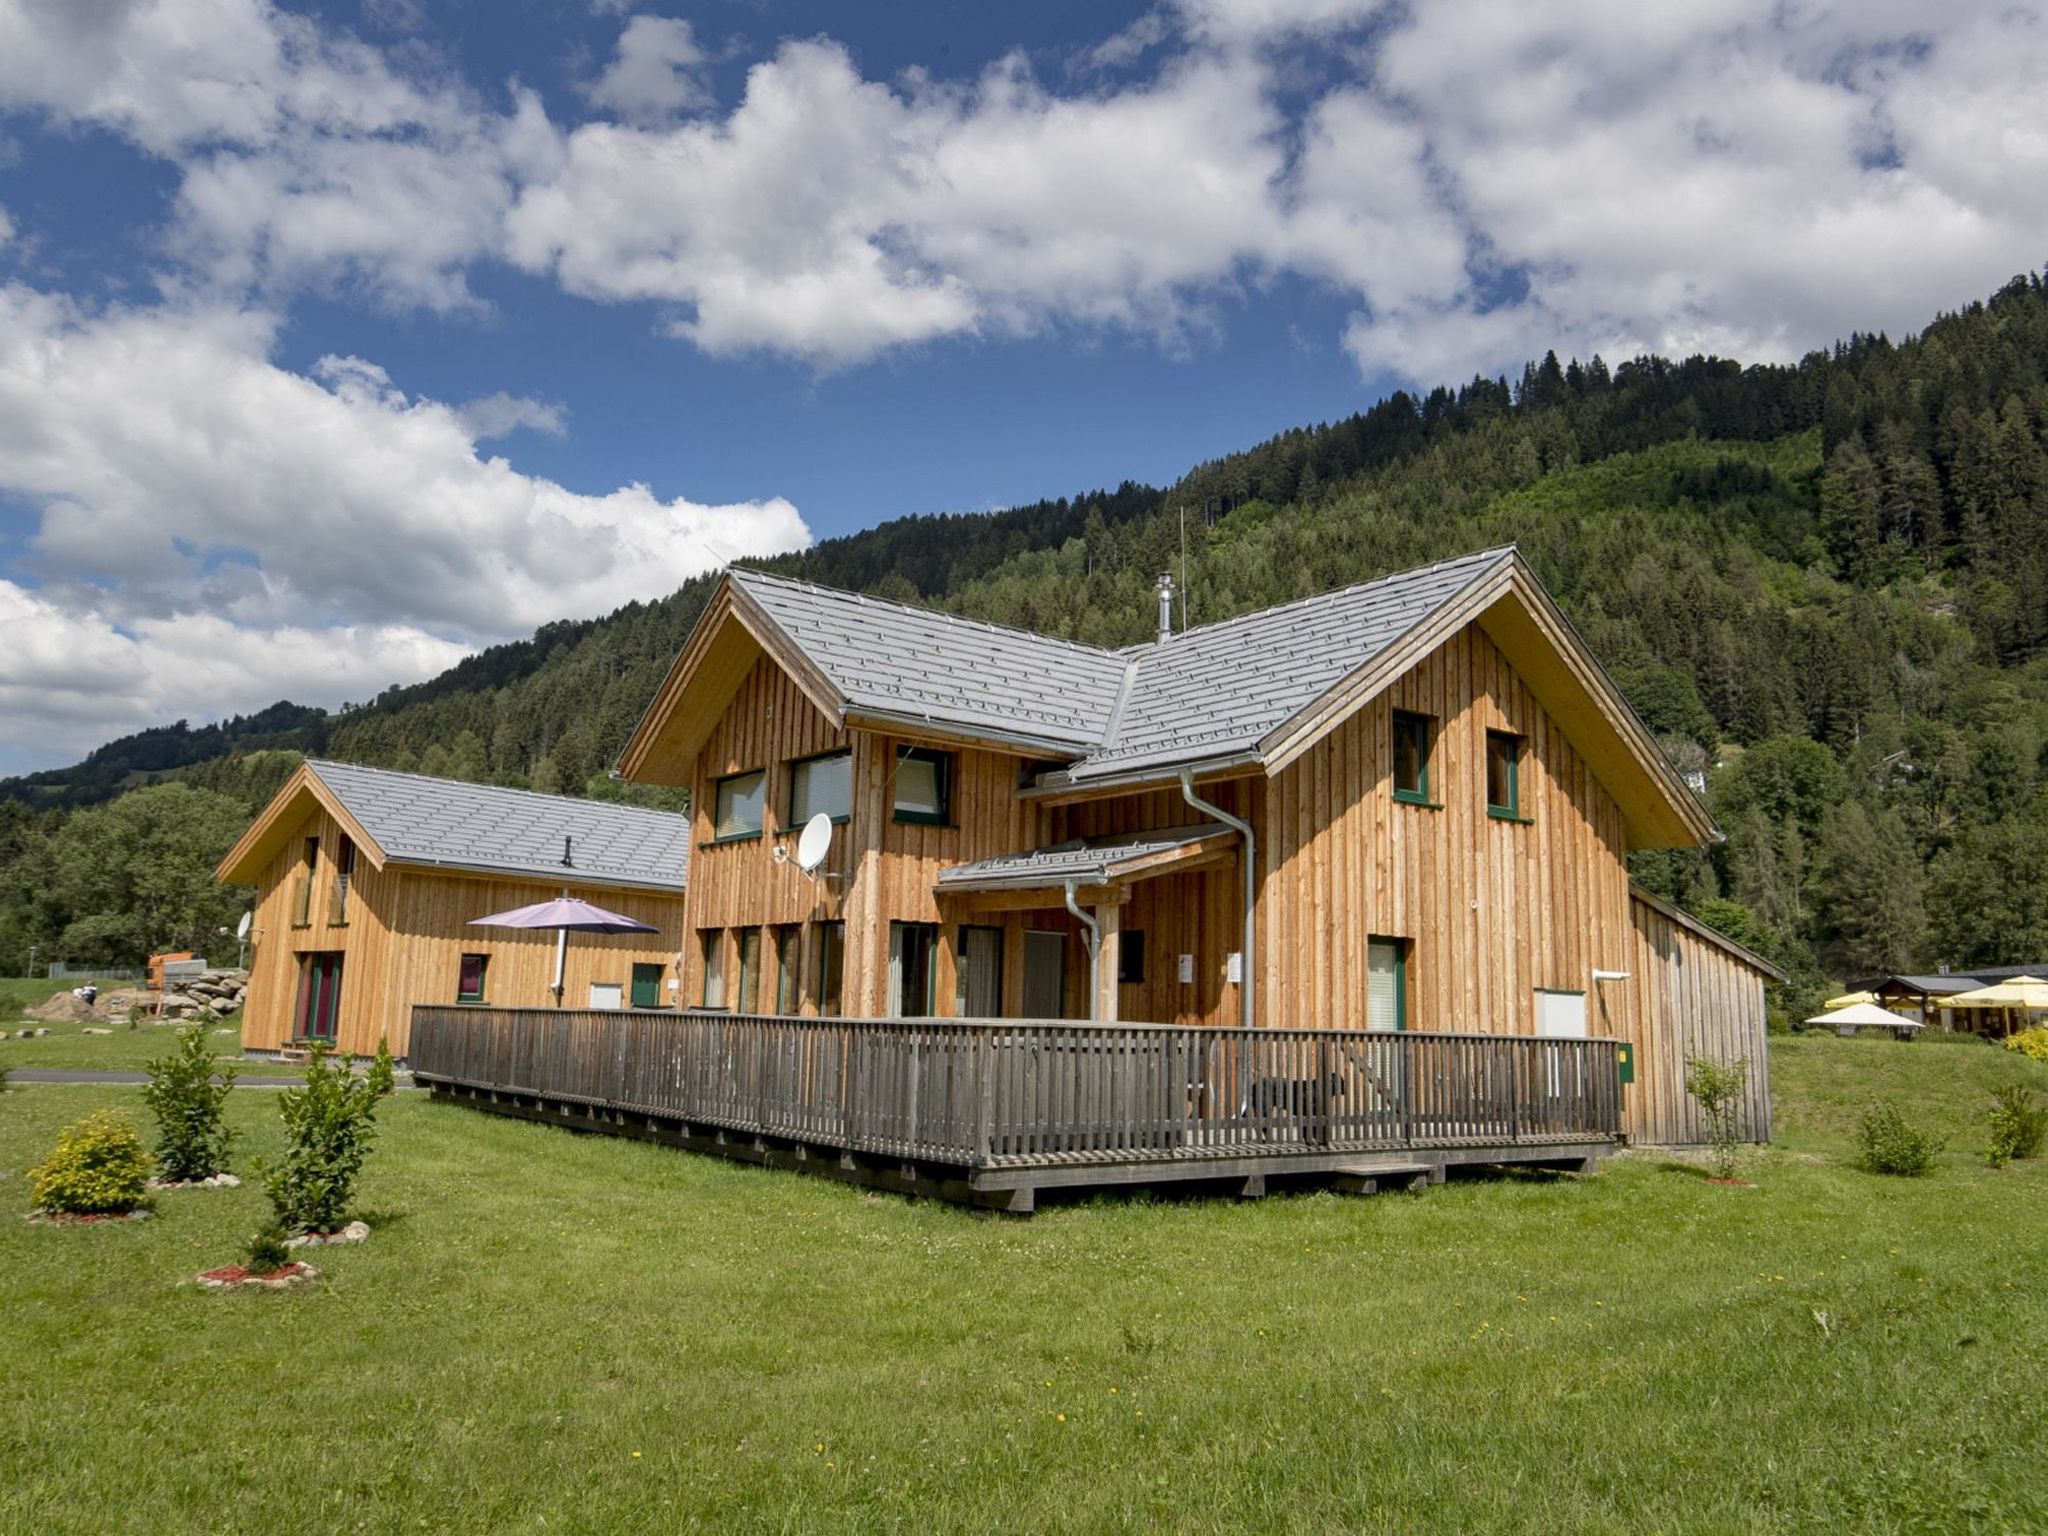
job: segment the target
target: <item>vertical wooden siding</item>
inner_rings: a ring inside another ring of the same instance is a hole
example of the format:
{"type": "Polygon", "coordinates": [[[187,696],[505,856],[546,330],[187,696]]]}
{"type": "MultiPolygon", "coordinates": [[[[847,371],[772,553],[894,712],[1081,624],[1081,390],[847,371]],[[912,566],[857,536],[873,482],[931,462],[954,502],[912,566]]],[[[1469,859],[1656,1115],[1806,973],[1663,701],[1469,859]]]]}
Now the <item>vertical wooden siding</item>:
{"type": "Polygon", "coordinates": [[[1593,969],[1628,970],[1633,953],[1622,812],[1482,631],[1470,625],[1268,784],[1261,813],[1261,1004],[1265,1019],[1280,1023],[1317,1015],[1343,1028],[1363,1020],[1368,935],[1408,939],[1407,1001],[1411,1029],[1533,1034],[1536,991],[1545,988],[1587,993],[1589,1028],[1628,1037],[1633,1022],[1626,994],[1596,999],[1593,969]],[[1391,714],[1396,708],[1428,715],[1436,726],[1427,779],[1431,807],[1398,802],[1391,791],[1391,714]],[[1484,755],[1488,729],[1521,735],[1520,822],[1487,814],[1484,755]]]}
{"type": "MultiPolygon", "coordinates": [[[[302,956],[333,951],[343,956],[337,1047],[351,1054],[370,1055],[383,1035],[400,1057],[407,1053],[413,1005],[454,1002],[461,954],[488,954],[486,1002],[499,1005],[541,1005],[551,1001],[555,935],[469,928],[471,918],[555,897],[564,884],[448,874],[395,865],[377,871],[359,849],[344,924],[334,924],[336,856],[343,829],[322,809],[307,816],[263,872],[252,924],[251,980],[243,1015],[242,1043],[250,1049],[276,1049],[290,1042],[295,1026],[302,956]],[[315,835],[321,840],[307,927],[293,926],[304,840],[315,835]]],[[[591,983],[614,982],[629,990],[634,963],[663,966],[664,1000],[682,934],[682,896],[570,882],[571,892],[661,928],[660,935],[571,935],[567,952],[564,1001],[573,1006],[587,1003],[591,983]]]]}
{"type": "Polygon", "coordinates": [[[1749,1140],[1768,1141],[1771,1131],[1764,975],[1731,952],[1678,923],[1646,901],[1632,897],[1634,956],[1630,986],[1641,1026],[1629,1037],[1638,1047],[1637,1081],[1623,1092],[1632,1139],[1651,1144],[1687,1144],[1701,1142],[1704,1134],[1697,1107],[1683,1086],[1689,1057],[1707,1057],[1726,1064],[1745,1059],[1750,1063],[1745,1118],[1749,1140]]]}

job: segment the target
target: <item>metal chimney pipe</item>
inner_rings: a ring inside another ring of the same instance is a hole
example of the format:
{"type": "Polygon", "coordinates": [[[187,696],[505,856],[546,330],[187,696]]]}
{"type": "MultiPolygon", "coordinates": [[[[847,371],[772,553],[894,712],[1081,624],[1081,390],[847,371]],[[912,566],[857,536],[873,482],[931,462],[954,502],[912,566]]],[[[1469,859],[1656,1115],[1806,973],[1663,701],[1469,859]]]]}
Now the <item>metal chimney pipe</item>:
{"type": "Polygon", "coordinates": [[[1157,641],[1163,644],[1172,638],[1173,631],[1172,608],[1174,592],[1174,585],[1172,575],[1168,572],[1160,575],[1157,586],[1159,604],[1157,641]]]}

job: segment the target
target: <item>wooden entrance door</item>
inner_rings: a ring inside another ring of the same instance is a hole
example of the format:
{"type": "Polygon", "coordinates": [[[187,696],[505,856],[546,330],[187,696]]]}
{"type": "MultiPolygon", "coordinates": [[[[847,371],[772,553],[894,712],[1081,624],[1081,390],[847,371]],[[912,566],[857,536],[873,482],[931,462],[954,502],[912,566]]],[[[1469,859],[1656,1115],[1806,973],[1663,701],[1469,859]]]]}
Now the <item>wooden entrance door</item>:
{"type": "Polygon", "coordinates": [[[1054,1020],[1064,1017],[1066,936],[1061,932],[1042,930],[1026,930],[1024,934],[1022,1011],[1024,1018],[1054,1020]]]}
{"type": "Polygon", "coordinates": [[[344,956],[340,953],[315,953],[305,955],[296,1036],[331,1041],[336,1038],[344,956]]]}

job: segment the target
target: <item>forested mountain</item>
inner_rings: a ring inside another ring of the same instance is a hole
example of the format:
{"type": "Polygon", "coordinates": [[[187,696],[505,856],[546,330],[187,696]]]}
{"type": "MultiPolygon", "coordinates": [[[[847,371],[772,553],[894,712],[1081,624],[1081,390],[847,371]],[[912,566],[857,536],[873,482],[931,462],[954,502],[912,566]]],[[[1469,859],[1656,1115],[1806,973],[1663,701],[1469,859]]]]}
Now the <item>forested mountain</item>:
{"type": "MultiPolygon", "coordinates": [[[[1189,621],[1200,623],[1509,539],[1519,544],[1683,768],[1702,773],[1728,842],[1708,852],[1640,857],[1639,876],[1815,980],[1909,963],[2048,960],[2048,283],[2031,275],[1904,341],[1859,335],[1791,366],[1746,367],[1719,359],[1534,362],[1519,377],[1389,397],[1363,412],[1200,465],[1165,492],[1134,485],[984,516],[908,517],[769,563],[770,569],[1090,641],[1122,644],[1150,635],[1156,574],[1184,573],[1189,621]]],[[[705,580],[598,621],[561,624],[305,729],[339,757],[572,793],[619,794],[603,776],[709,593],[705,580]]],[[[27,939],[60,944],[79,915],[24,902],[22,868],[51,857],[61,817],[0,810],[0,970],[27,939]]],[[[272,780],[276,759],[242,760],[240,737],[220,760],[179,771],[195,791],[248,801],[272,780]]]]}

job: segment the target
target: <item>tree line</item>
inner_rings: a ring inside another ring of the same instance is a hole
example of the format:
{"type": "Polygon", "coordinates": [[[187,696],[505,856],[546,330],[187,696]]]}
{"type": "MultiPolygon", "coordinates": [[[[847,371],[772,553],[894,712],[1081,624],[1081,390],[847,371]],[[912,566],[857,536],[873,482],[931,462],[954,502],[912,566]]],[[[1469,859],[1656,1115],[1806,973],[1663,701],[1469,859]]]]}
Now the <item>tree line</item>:
{"type": "MultiPolygon", "coordinates": [[[[1188,623],[1204,623],[1493,544],[1517,542],[1681,768],[1698,776],[1727,840],[1710,850],[1637,856],[1637,877],[1782,961],[1811,993],[1827,979],[1911,966],[2048,959],[2048,580],[2048,284],[2032,274],[1900,341],[1862,334],[1787,366],[1744,366],[1721,359],[1538,360],[1513,377],[1386,397],[1367,409],[1198,466],[1165,491],[1133,484],[985,516],[907,517],[762,564],[769,570],[1100,644],[1138,643],[1151,635],[1157,574],[1181,576],[1188,623]]],[[[709,595],[705,579],[600,620],[559,624],[317,722],[276,716],[284,736],[244,732],[213,757],[168,768],[182,788],[251,810],[273,745],[441,775],[575,794],[627,795],[605,775],[709,595]]],[[[94,903],[136,900],[111,883],[86,891],[36,872],[40,861],[148,843],[89,819],[151,789],[87,810],[0,808],[0,969],[17,966],[23,944],[130,943],[94,903]]],[[[216,838],[229,819],[181,801],[216,838]]]]}

